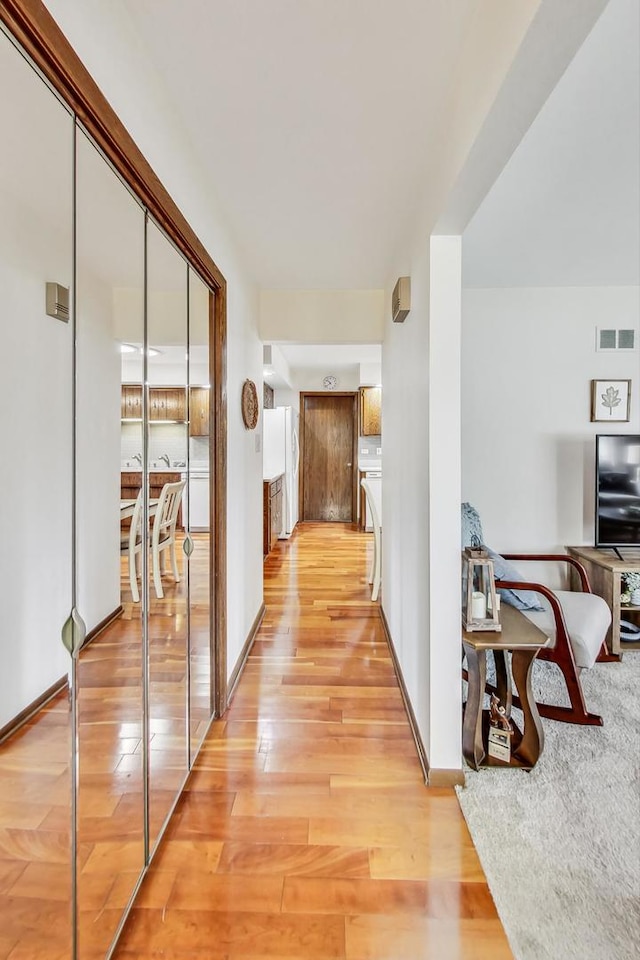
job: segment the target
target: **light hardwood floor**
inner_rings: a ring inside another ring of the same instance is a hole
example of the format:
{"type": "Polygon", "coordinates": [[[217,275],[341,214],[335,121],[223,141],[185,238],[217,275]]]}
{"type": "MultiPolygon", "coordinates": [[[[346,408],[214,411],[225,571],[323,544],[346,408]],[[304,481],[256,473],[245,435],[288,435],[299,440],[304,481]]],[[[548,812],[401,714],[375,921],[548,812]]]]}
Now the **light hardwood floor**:
{"type": "Polygon", "coordinates": [[[266,616],[228,714],[213,726],[121,939],[116,960],[162,957],[171,960],[505,960],[512,956],[453,790],[425,787],[379,618],[379,607],[370,602],[366,578],[373,538],[346,524],[305,524],[290,542],[280,542],[265,564],[266,616]]]}

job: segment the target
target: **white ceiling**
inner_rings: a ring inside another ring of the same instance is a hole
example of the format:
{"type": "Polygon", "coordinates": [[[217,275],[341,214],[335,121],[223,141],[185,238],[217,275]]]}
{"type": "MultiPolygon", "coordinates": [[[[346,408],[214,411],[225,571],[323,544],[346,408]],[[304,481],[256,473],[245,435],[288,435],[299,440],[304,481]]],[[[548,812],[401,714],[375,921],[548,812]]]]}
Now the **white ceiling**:
{"type": "MultiPolygon", "coordinates": [[[[241,0],[123,0],[208,175],[218,201],[261,286],[268,288],[383,288],[389,277],[391,256],[414,221],[416,207],[435,146],[442,105],[455,85],[463,32],[478,7],[475,0],[241,0]]],[[[534,0],[517,0],[529,6],[534,0]]]]}
{"type": "MultiPolygon", "coordinates": [[[[414,226],[419,203],[455,124],[448,105],[464,74],[476,76],[480,101],[500,43],[496,38],[506,15],[536,10],[536,0],[455,0],[187,0],[121,0],[210,180],[215,197],[262,288],[297,289],[381,288],[390,280],[392,257],[414,226]]],[[[612,0],[465,233],[464,274],[465,285],[637,283],[640,261],[638,164],[640,160],[639,131],[638,0],[612,0]]]]}
{"type": "Polygon", "coordinates": [[[343,344],[333,345],[326,344],[316,345],[287,345],[279,344],[278,348],[292,369],[302,368],[307,369],[327,369],[331,367],[352,367],[362,363],[381,364],[381,344],[371,344],[347,345],[343,344]]]}
{"type": "Polygon", "coordinates": [[[607,7],[466,230],[463,239],[463,277],[465,286],[636,285],[640,283],[640,10],[639,0],[612,0],[607,7]]]}

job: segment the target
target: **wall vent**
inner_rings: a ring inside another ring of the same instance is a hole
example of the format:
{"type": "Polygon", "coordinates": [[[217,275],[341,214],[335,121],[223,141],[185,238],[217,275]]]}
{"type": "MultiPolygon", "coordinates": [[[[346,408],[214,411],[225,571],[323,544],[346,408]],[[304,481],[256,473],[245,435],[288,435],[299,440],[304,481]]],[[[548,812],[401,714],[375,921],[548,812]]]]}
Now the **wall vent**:
{"type": "Polygon", "coordinates": [[[410,287],[410,277],[400,277],[394,288],[392,298],[392,318],[394,322],[403,322],[410,311],[410,298],[411,294],[410,287]]]}
{"type": "Polygon", "coordinates": [[[614,351],[629,352],[637,350],[638,334],[637,329],[631,328],[596,327],[596,350],[604,352],[614,351]]]}

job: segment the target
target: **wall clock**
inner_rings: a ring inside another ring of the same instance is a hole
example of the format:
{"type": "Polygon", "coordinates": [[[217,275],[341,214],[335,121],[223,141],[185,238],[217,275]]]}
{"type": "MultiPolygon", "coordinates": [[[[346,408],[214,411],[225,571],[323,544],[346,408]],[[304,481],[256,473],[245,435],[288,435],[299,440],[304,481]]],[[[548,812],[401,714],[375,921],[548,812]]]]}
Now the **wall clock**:
{"type": "Polygon", "coordinates": [[[256,427],[258,421],[259,411],[259,403],[255,384],[252,380],[248,379],[243,383],[242,394],[242,411],[243,421],[246,428],[252,430],[256,427]]]}
{"type": "Polygon", "coordinates": [[[338,386],[338,378],[334,375],[326,375],[322,381],[324,389],[333,390],[338,386]]]}

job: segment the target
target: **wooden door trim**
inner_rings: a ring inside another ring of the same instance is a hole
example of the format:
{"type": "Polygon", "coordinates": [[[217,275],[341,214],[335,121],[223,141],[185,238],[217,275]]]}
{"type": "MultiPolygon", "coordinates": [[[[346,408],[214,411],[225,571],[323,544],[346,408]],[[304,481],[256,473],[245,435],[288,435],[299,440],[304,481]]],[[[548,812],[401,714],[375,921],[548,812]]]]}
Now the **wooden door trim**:
{"type": "Polygon", "coordinates": [[[300,453],[300,468],[298,472],[299,482],[298,500],[300,517],[298,522],[308,522],[301,518],[304,511],[304,470],[302,466],[305,456],[305,402],[307,397],[334,397],[338,396],[349,397],[353,398],[353,438],[352,461],[352,503],[351,510],[353,523],[357,521],[357,485],[358,465],[357,461],[358,441],[358,405],[359,391],[328,391],[301,391],[299,395],[300,401],[299,441],[300,453]]]}
{"type": "Polygon", "coordinates": [[[214,293],[210,314],[210,369],[213,375],[210,430],[211,444],[210,465],[214,488],[212,496],[212,557],[215,601],[212,610],[214,663],[211,668],[215,675],[214,709],[223,713],[227,699],[226,585],[227,581],[226,540],[226,453],[227,431],[226,370],[227,335],[225,278],[140,150],[41,0],[0,0],[0,19],[72,111],[119,174],[195,270],[214,293]]]}

